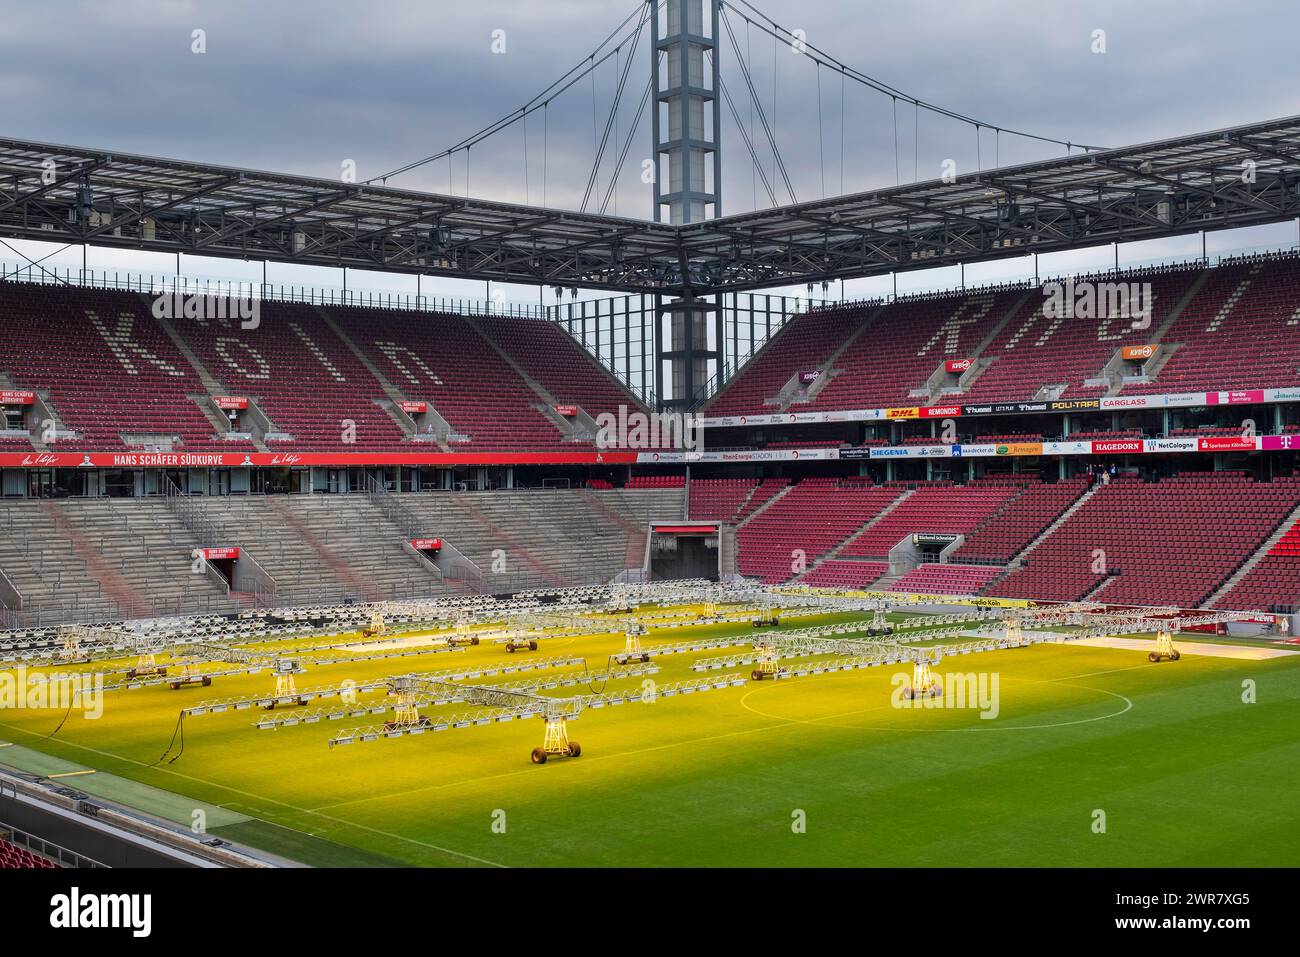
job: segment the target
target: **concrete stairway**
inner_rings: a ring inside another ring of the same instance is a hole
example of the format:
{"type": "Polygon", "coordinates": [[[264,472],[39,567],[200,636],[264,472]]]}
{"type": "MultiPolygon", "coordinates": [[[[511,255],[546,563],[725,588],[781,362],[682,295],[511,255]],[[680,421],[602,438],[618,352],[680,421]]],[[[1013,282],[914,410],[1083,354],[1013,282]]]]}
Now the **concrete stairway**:
{"type": "Polygon", "coordinates": [[[1091,486],[1036,537],[1027,544],[1025,548],[1008,563],[1007,574],[1020,568],[1024,563],[1025,558],[1047,538],[1067,521],[1103,487],[1100,483],[1091,486]]]}
{"type": "MultiPolygon", "coordinates": [[[[825,561],[837,558],[846,545],[856,537],[872,527],[914,494],[915,489],[905,490],[902,495],[835,545],[832,549],[821,556],[808,566],[804,572],[792,579],[797,582],[813,571],[825,561]]],[[[892,582],[902,574],[891,577],[884,576],[892,582]]],[[[879,561],[879,559],[864,559],[864,561],[879,561]]]]}

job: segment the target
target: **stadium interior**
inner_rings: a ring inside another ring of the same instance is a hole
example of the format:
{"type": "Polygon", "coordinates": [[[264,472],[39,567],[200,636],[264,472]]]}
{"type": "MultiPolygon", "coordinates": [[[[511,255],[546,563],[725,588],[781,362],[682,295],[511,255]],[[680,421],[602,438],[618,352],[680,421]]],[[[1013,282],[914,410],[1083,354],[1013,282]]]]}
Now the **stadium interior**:
{"type": "Polygon", "coordinates": [[[1295,853],[1296,813],[1277,793],[1233,790],[1247,778],[1294,792],[1293,725],[1300,622],[1300,244],[1275,240],[1300,227],[1300,118],[1289,117],[1108,149],[998,126],[880,85],[739,0],[647,0],[558,87],[451,149],[367,180],[317,178],[0,137],[0,242],[25,261],[0,264],[0,868],[127,867],[935,864],[955,846],[978,865],[1220,864],[1242,844],[1245,864],[1273,865],[1295,853]],[[799,52],[782,70],[816,65],[818,138],[822,138],[822,76],[835,77],[843,126],[846,83],[892,107],[894,176],[854,192],[841,183],[800,201],[747,59],[751,39],[799,52]],[[590,77],[593,167],[580,208],[534,205],[536,137],[574,138],[545,111],[590,77]],[[521,120],[524,203],[471,197],[469,150],[521,120]],[[754,209],[722,210],[722,127],[747,107],[754,209]],[[974,134],[975,162],[934,180],[921,173],[922,111],[974,134]],[[619,176],[634,136],[650,133],[649,220],[617,215],[619,176]],[[821,829],[802,845],[786,842],[790,794],[805,788],[821,829]],[[1088,841],[1079,808],[1106,805],[1131,843],[1088,841]],[[89,267],[91,250],[132,261],[175,256],[174,275],[89,267]],[[266,265],[341,273],[342,288],[269,282],[266,265]],[[631,128],[619,99],[637,54],[650,80],[631,128]],[[466,195],[406,187],[444,161],[466,195]],[[598,138],[597,70],[611,60],[619,76],[598,138]],[[1206,236],[1257,229],[1250,247],[1208,250],[1206,236]],[[416,293],[359,288],[355,275],[398,277],[416,293]],[[739,109],[721,79],[733,60],[744,73],[739,109]],[[526,307],[493,296],[493,283],[538,294],[526,307]],[[512,818],[509,843],[485,826],[505,803],[512,818]],[[1239,718],[1257,677],[1272,698],[1239,718]],[[203,262],[232,266],[240,279],[200,276],[203,262]],[[1263,833],[1252,809],[1286,803],[1263,833]],[[1167,259],[1120,262],[1145,242],[1167,259]],[[471,281],[484,299],[441,297],[471,281]],[[82,269],[45,260],[78,248],[82,269]]]}
{"type": "Polygon", "coordinates": [[[310,601],[374,600],[638,581],[648,570],[647,532],[654,521],[717,521],[725,542],[715,576],[865,589],[1295,613],[1300,581],[1288,574],[1300,510],[1292,437],[1300,433],[1295,404],[1263,401],[1264,391],[1294,388],[1299,360],[1286,348],[1254,349],[1255,342],[1292,342],[1300,315],[1300,260],[1288,254],[1120,275],[1107,280],[1151,282],[1150,327],[1135,329],[1111,316],[1063,322],[1044,317],[1042,287],[1034,284],[813,308],[796,315],[701,409],[707,454],[665,463],[606,464],[591,422],[622,409],[651,411],[559,325],[537,319],[263,302],[258,328],[240,329],[239,319],[163,319],[139,292],[7,282],[0,297],[0,375],[4,404],[0,577],[10,626],[210,612],[310,601]],[[782,413],[843,413],[883,409],[886,420],[778,423],[782,413]],[[230,567],[192,573],[193,555],[236,548],[230,567]],[[332,456],[369,453],[376,465],[295,465],[332,456]],[[1197,405],[1148,404],[1144,396],[1198,395],[1197,405]],[[1114,559],[1100,572],[1079,556],[1099,547],[1114,559]],[[457,464],[383,464],[411,453],[457,464]],[[248,452],[287,464],[267,467],[239,464],[248,452]],[[512,556],[506,568],[491,569],[495,551],[512,556]],[[1275,436],[1276,448],[1261,452],[1258,436],[1275,436]],[[437,538],[436,555],[410,542],[437,538]],[[220,466],[188,466],[214,452],[220,466]],[[1167,555],[1158,568],[1144,557],[1154,549],[1167,555]],[[916,535],[944,538],[916,548],[916,535]]]}

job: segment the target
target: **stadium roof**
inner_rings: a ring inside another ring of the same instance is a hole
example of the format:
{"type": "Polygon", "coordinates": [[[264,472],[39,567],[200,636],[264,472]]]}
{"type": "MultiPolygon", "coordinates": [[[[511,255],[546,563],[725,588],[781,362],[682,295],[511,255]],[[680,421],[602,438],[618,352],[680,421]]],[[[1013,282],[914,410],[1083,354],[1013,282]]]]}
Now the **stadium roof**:
{"type": "Polygon", "coordinates": [[[725,217],[681,228],[644,221],[81,148],[0,138],[0,237],[486,280],[669,294],[735,291],[855,277],[1284,221],[1300,216],[1300,117],[1289,118],[1033,163],[725,217]]]}

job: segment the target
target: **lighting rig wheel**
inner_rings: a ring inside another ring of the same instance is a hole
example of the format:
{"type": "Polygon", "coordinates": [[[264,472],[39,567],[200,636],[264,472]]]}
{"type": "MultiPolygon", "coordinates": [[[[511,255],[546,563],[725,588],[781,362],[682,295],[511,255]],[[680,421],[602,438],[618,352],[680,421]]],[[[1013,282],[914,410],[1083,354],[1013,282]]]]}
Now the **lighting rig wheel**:
{"type": "Polygon", "coordinates": [[[780,623],[779,617],[773,616],[770,623],[772,627],[778,627],[780,623]]]}
{"type": "Polygon", "coordinates": [[[575,741],[570,741],[568,752],[570,757],[576,758],[580,756],[581,752],[581,746],[575,741]]]}
{"type": "Polygon", "coordinates": [[[513,644],[508,642],[505,646],[508,653],[514,653],[515,647],[513,644]]]}
{"type": "Polygon", "coordinates": [[[541,748],[535,748],[531,753],[531,759],[533,764],[545,764],[547,760],[547,753],[541,748]]]}
{"type": "Polygon", "coordinates": [[[534,640],[530,640],[528,643],[528,647],[530,651],[536,651],[538,648],[538,643],[534,640]]]}
{"type": "Polygon", "coordinates": [[[867,632],[868,636],[875,637],[878,633],[877,628],[872,627],[868,627],[867,632]]]}
{"type": "Polygon", "coordinates": [[[1160,655],[1155,652],[1150,652],[1148,655],[1149,661],[1153,663],[1158,663],[1160,660],[1160,655]]]}
{"type": "Polygon", "coordinates": [[[476,635],[470,637],[469,644],[475,646],[479,645],[480,641],[479,637],[476,635]]]}
{"type": "Polygon", "coordinates": [[[764,672],[756,669],[752,672],[751,676],[753,680],[758,681],[762,681],[764,677],[764,672]]]}
{"type": "Polygon", "coordinates": [[[1171,660],[1176,661],[1180,660],[1181,656],[1179,650],[1174,650],[1170,655],[1171,660]]]}

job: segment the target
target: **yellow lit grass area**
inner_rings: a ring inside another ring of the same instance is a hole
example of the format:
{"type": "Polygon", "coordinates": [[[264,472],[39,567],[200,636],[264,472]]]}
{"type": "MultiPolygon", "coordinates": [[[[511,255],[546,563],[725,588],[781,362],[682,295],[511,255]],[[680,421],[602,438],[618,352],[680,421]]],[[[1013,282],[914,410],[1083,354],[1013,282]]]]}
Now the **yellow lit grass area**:
{"type": "MultiPolygon", "coordinates": [[[[1258,662],[1185,654],[1181,661],[1150,664],[1142,651],[1087,647],[1066,643],[946,657],[933,669],[941,681],[954,672],[997,677],[998,715],[986,720],[979,709],[896,708],[896,675],[911,675],[910,664],[791,678],[588,711],[568,728],[583,754],[533,766],[528,753],[542,743],[543,721],[531,719],[327,748],[327,738],[346,727],[381,723],[383,715],[257,731],[260,708],[187,718],[181,757],[158,764],[174,733],[179,710],[205,700],[270,692],[272,673],[217,677],[211,687],[171,690],[164,685],[107,692],[102,719],[90,721],[73,712],[55,736],[63,711],[19,709],[0,712],[0,740],[59,760],[50,768],[98,770],[60,783],[122,800],[182,821],[187,805],[209,808],[210,833],[316,865],[542,866],[805,865],[1160,865],[1255,866],[1293,864],[1300,852],[1300,768],[1300,655],[1258,662]],[[1251,682],[1256,703],[1243,702],[1244,682],[1251,682]]],[[[308,671],[297,676],[298,688],[571,654],[598,670],[624,646],[621,633],[542,640],[539,651],[510,654],[492,640],[461,651],[320,666],[329,651],[301,652],[308,671]]],[[[652,629],[642,640],[646,648],[695,638],[764,634],[740,623],[652,629]]],[[[744,651],[735,647],[659,657],[656,685],[699,677],[691,662],[744,651]]],[[[262,645],[279,652],[359,635],[262,645]]],[[[844,618],[783,618],[782,629],[844,618]]],[[[469,710],[464,704],[422,709],[424,714],[469,710]]],[[[513,682],[536,671],[475,680],[513,682]]],[[[590,691],[581,686],[544,692],[561,696],[590,691]]],[[[642,688],[640,676],[608,687],[642,688]]],[[[19,763],[0,746],[0,764],[19,763]]],[[[682,608],[676,620],[688,621],[697,609],[682,608]]]]}

